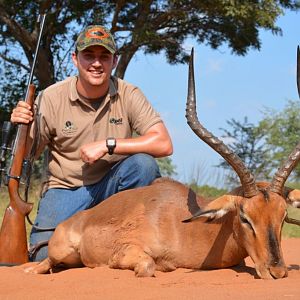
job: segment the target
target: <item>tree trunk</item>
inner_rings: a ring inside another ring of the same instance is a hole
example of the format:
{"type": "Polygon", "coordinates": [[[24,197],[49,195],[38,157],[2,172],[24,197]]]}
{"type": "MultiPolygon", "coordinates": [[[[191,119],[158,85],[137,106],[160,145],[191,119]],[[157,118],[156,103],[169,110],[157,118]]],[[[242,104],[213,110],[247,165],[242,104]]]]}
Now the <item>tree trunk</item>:
{"type": "Polygon", "coordinates": [[[53,58],[51,52],[47,49],[41,48],[39,53],[35,71],[35,75],[38,80],[39,84],[39,90],[42,90],[54,83],[55,83],[54,73],[53,58]]]}
{"type": "Polygon", "coordinates": [[[118,65],[117,66],[115,70],[114,75],[119,78],[123,79],[127,68],[131,60],[138,49],[138,47],[130,47],[130,51],[129,49],[127,49],[124,51],[122,51],[120,56],[119,57],[118,65]]]}

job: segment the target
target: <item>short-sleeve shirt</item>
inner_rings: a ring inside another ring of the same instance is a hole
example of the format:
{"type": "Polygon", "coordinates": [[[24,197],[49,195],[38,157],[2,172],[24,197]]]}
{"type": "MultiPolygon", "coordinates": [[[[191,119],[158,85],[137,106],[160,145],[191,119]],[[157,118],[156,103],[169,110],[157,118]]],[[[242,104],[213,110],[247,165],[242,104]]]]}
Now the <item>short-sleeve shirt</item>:
{"type": "Polygon", "coordinates": [[[90,166],[81,160],[79,151],[81,146],[95,141],[104,140],[109,137],[120,138],[132,138],[133,132],[142,135],[152,126],[162,121],[159,115],[153,108],[139,88],[118,78],[111,77],[108,94],[98,109],[94,108],[79,95],[76,88],[77,76],[70,77],[47,88],[38,96],[36,102],[39,106],[40,140],[38,154],[47,144],[49,149],[47,180],[44,191],[50,188],[72,188],[96,183],[108,172],[115,163],[127,156],[121,155],[105,155],[90,166]]]}

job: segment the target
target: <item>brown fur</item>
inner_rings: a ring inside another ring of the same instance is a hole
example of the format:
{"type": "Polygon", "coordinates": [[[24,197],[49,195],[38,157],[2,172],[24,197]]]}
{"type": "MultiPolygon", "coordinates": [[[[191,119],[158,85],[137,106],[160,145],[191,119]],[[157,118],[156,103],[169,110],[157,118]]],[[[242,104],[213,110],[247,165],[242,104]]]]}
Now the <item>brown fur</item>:
{"type": "Polygon", "coordinates": [[[246,256],[250,255],[255,263],[258,274],[263,278],[282,277],[287,275],[280,247],[280,231],[285,212],[285,200],[274,193],[270,197],[270,201],[266,202],[262,194],[249,199],[241,197],[242,192],[240,188],[211,202],[204,208],[205,199],[198,196],[189,188],[178,182],[167,179],[156,180],[151,186],[121,192],[113,196],[91,209],[78,213],[58,226],[49,242],[49,258],[37,265],[26,269],[27,272],[40,273],[45,273],[55,266],[76,267],[81,266],[94,267],[104,265],[108,265],[113,268],[128,269],[134,270],[137,276],[154,276],[155,270],[166,271],[171,271],[177,268],[203,269],[222,268],[228,267],[241,263],[246,256]],[[222,211],[226,210],[223,216],[217,217],[211,222],[206,222],[213,216],[205,214],[199,217],[197,221],[186,223],[181,222],[193,216],[199,210],[202,214],[208,211],[222,211]],[[255,235],[247,224],[241,224],[239,213],[239,207],[243,207],[243,214],[247,215],[255,225],[255,235]],[[270,226],[272,230],[272,240],[273,246],[278,242],[279,248],[269,250],[268,237],[270,226]],[[277,263],[270,260],[269,252],[278,259],[277,263]]]}

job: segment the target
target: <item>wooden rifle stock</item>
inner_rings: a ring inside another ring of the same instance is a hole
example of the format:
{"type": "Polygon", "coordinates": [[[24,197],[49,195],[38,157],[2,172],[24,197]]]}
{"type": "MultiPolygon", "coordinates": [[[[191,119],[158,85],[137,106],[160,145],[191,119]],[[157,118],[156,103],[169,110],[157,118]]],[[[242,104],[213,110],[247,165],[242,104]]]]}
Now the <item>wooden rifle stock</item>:
{"type": "MultiPolygon", "coordinates": [[[[28,250],[26,229],[25,222],[25,218],[31,211],[34,204],[26,202],[19,196],[19,187],[22,170],[23,161],[26,154],[26,150],[30,128],[30,125],[24,124],[20,124],[18,128],[17,136],[16,138],[11,168],[9,172],[8,184],[8,188],[10,200],[8,207],[6,208],[2,223],[0,234],[0,263],[5,264],[20,264],[28,262],[28,250]]],[[[34,95],[35,93],[35,85],[30,84],[27,98],[24,100],[33,108],[34,95]]]]}

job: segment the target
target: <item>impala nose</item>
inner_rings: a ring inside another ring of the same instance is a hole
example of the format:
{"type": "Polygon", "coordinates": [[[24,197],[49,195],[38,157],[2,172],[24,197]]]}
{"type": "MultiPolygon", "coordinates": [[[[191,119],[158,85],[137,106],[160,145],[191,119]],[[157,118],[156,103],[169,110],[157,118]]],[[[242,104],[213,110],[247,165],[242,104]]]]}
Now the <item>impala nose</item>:
{"type": "Polygon", "coordinates": [[[276,279],[283,278],[288,276],[288,271],[286,267],[284,266],[273,266],[269,268],[270,272],[270,273],[274,279],[276,279]]]}

